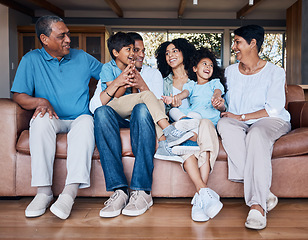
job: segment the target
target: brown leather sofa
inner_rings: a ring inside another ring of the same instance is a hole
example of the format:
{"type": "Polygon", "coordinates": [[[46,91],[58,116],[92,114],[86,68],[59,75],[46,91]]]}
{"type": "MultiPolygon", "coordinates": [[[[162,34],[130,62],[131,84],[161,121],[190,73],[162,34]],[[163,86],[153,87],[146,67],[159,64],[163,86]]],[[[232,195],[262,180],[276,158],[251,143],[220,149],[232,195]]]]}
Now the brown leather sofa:
{"type": "MultiPolygon", "coordinates": [[[[278,197],[308,197],[308,102],[305,102],[304,92],[301,87],[289,85],[287,93],[287,102],[286,106],[291,114],[292,131],[275,142],[273,151],[272,164],[273,173],[272,190],[278,197]]],[[[29,121],[33,112],[24,110],[10,99],[0,99],[0,124],[1,128],[0,135],[0,196],[32,196],[36,194],[36,189],[31,187],[30,183],[31,179],[29,141],[29,130],[28,132],[29,121]]],[[[191,197],[195,192],[194,187],[188,176],[177,163],[154,159],[153,188],[152,195],[158,197],[191,197]]],[[[243,197],[243,184],[228,181],[227,176],[227,156],[221,144],[220,146],[219,155],[212,173],[209,179],[209,186],[218,192],[221,197],[243,197]]],[[[59,134],[57,138],[57,146],[54,170],[54,181],[53,190],[56,195],[60,193],[64,186],[66,171],[66,134],[59,134]]],[[[97,149],[94,150],[91,174],[91,187],[87,189],[83,189],[79,191],[79,196],[108,196],[111,192],[106,192],[103,172],[101,166],[97,149]]],[[[134,158],[131,150],[130,141],[129,130],[121,129],[121,135],[123,150],[123,162],[126,176],[130,179],[134,162],[134,158]]]]}

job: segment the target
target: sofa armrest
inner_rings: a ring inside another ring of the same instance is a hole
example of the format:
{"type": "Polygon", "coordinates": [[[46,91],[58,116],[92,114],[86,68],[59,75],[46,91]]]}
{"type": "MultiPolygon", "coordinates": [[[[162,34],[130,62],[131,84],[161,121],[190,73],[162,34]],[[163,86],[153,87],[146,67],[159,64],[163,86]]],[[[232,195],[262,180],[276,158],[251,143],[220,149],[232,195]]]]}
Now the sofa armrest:
{"type": "Polygon", "coordinates": [[[21,108],[18,104],[14,102],[10,99],[0,99],[0,139],[0,196],[15,196],[15,184],[16,146],[17,140],[19,136],[22,131],[29,128],[29,122],[33,113],[32,111],[28,111],[21,108]]]}
{"type": "Polygon", "coordinates": [[[289,102],[288,106],[288,110],[291,116],[291,121],[292,129],[294,129],[302,127],[308,127],[308,101],[299,101],[297,102],[289,102]]]}

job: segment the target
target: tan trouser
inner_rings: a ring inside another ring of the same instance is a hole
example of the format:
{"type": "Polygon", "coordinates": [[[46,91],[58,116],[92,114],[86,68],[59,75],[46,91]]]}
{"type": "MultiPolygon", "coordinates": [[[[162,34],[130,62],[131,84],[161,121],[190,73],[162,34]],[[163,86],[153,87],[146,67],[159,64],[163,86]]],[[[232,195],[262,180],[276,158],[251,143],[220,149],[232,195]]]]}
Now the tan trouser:
{"type": "Polygon", "coordinates": [[[147,107],[154,121],[156,130],[157,137],[158,139],[163,135],[163,131],[162,130],[157,124],[158,120],[165,119],[169,120],[165,113],[164,103],[160,100],[158,100],[154,94],[150,91],[142,91],[144,92],[130,94],[128,95],[121,96],[120,98],[115,98],[108,103],[107,106],[109,106],[113,108],[122,118],[128,118],[131,114],[133,109],[137,104],[142,103],[146,104],[147,107]]]}
{"type": "MultiPolygon", "coordinates": [[[[216,129],[214,125],[211,120],[207,119],[201,119],[200,122],[199,127],[199,131],[198,135],[197,142],[200,148],[200,151],[194,154],[198,161],[198,165],[199,169],[203,164],[205,164],[207,160],[206,157],[206,152],[210,152],[210,161],[211,171],[212,171],[216,160],[218,155],[219,147],[219,143],[217,134],[216,129]]],[[[192,155],[188,154],[181,157],[185,160],[187,159],[192,155]]]]}

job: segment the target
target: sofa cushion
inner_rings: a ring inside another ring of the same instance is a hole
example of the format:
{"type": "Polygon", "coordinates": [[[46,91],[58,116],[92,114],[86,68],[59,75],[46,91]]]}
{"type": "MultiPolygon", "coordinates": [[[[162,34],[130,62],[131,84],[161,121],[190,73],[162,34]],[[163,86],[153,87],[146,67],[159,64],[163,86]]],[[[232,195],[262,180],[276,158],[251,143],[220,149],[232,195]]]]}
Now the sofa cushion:
{"type": "MultiPolygon", "coordinates": [[[[63,133],[59,134],[57,134],[56,157],[56,158],[61,159],[66,159],[67,143],[67,134],[63,133]]],[[[133,155],[130,144],[130,133],[129,129],[121,129],[120,136],[121,134],[122,146],[122,156],[131,157],[133,157],[133,155]]],[[[29,142],[29,130],[26,130],[21,133],[16,146],[17,151],[24,154],[30,155],[29,142]]],[[[99,153],[97,149],[97,147],[95,147],[93,155],[93,159],[98,159],[100,158],[99,153]]]]}
{"type": "MultiPolygon", "coordinates": [[[[273,158],[286,157],[303,155],[308,153],[308,128],[300,128],[294,130],[278,139],[274,145],[273,154],[273,158]]],[[[129,157],[133,157],[133,155],[130,144],[130,133],[129,129],[121,129],[120,133],[122,142],[122,156],[129,157]]],[[[62,159],[66,159],[67,142],[67,134],[58,134],[57,137],[56,158],[62,159]]],[[[29,131],[25,129],[20,136],[16,146],[17,151],[21,153],[30,155],[29,144],[29,131]]],[[[218,160],[227,160],[227,155],[222,145],[221,141],[219,141],[220,147],[219,149],[218,160]]],[[[99,159],[99,154],[97,148],[95,147],[93,159],[99,159]]]]}

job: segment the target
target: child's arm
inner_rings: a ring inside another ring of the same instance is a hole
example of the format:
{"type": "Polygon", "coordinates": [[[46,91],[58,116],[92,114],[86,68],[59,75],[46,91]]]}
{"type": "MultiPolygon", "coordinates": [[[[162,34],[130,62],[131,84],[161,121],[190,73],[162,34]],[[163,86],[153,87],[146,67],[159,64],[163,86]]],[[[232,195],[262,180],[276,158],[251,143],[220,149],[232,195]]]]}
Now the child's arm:
{"type": "Polygon", "coordinates": [[[180,93],[176,95],[172,96],[162,96],[162,98],[163,102],[167,104],[171,104],[173,108],[174,107],[178,107],[182,104],[182,100],[188,97],[189,95],[189,91],[185,89],[186,90],[184,90],[180,93]]]}
{"type": "Polygon", "coordinates": [[[100,93],[100,98],[103,105],[107,104],[110,100],[111,98],[116,97],[121,97],[125,92],[127,87],[132,87],[134,83],[130,80],[134,77],[132,69],[133,65],[129,64],[124,70],[115,80],[108,82],[106,82],[107,87],[104,91],[100,93]]]}
{"type": "Polygon", "coordinates": [[[223,92],[219,89],[215,89],[211,100],[213,107],[218,110],[222,112],[226,110],[224,103],[224,99],[221,97],[222,93],[223,92]]]}

